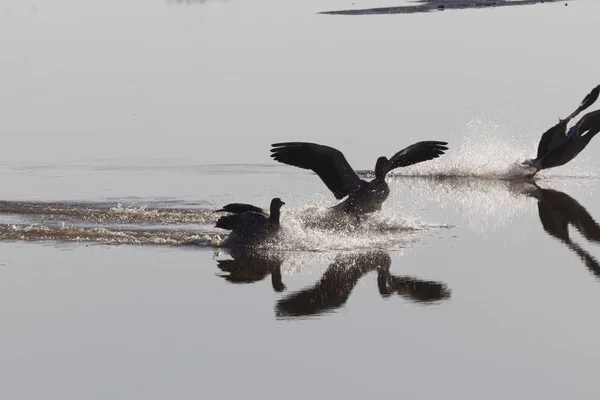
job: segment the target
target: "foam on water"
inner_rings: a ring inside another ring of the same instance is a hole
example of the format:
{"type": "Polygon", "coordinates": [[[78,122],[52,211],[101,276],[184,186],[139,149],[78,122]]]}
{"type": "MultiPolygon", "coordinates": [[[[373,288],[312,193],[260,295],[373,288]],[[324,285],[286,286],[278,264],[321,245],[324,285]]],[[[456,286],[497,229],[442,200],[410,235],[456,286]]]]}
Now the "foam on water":
{"type": "MultiPolygon", "coordinates": [[[[380,212],[356,218],[333,212],[329,201],[315,202],[294,207],[286,206],[282,212],[281,229],[274,237],[258,243],[254,248],[276,251],[307,251],[314,252],[347,251],[370,249],[397,250],[411,247],[426,235],[454,226],[466,226],[475,231],[488,231],[505,225],[518,216],[531,211],[537,203],[533,195],[538,188],[535,183],[479,177],[432,174],[420,176],[401,175],[389,178],[392,192],[387,206],[380,212]],[[419,215],[427,210],[425,219],[419,215]],[[397,202],[402,196],[407,201],[397,202]]],[[[154,207],[124,208],[120,205],[108,207],[86,203],[18,203],[0,202],[0,240],[47,240],[73,242],[92,242],[108,244],[191,245],[218,247],[228,246],[228,232],[213,228],[217,217],[213,210],[199,209],[178,210],[154,207]]],[[[557,179],[560,185],[586,185],[585,180],[557,179]]]]}
{"type": "Polygon", "coordinates": [[[484,179],[468,177],[442,177],[438,176],[420,177],[399,177],[392,178],[390,185],[398,191],[408,192],[411,198],[414,198],[413,204],[430,209],[429,214],[435,214],[437,209],[441,210],[442,215],[456,225],[463,225],[462,221],[465,221],[470,230],[478,232],[493,230],[505,225],[518,216],[531,210],[535,203],[528,195],[537,187],[531,182],[501,180],[497,179],[484,179]]]}
{"type": "MultiPolygon", "coordinates": [[[[287,207],[282,213],[280,230],[274,235],[252,246],[260,249],[281,250],[322,251],[364,249],[376,249],[397,250],[410,245],[416,241],[419,233],[436,228],[446,228],[446,225],[432,224],[417,220],[412,220],[401,218],[391,211],[385,211],[364,216],[359,219],[332,211],[329,207],[313,205],[307,205],[296,208],[287,207]]],[[[227,242],[220,243],[225,247],[241,245],[239,241],[227,242]]]]}
{"type": "MultiPolygon", "coordinates": [[[[213,227],[218,215],[213,210],[197,209],[174,209],[145,206],[132,208],[102,204],[67,202],[42,203],[30,202],[1,202],[0,209],[4,224],[0,225],[0,240],[91,242],[107,244],[168,245],[230,246],[232,242],[226,240],[229,232],[219,230],[213,227]]],[[[361,217],[360,221],[343,215],[332,214],[329,208],[318,205],[309,205],[297,208],[287,207],[283,213],[280,231],[275,236],[254,245],[262,249],[316,251],[363,249],[379,248],[388,250],[402,248],[414,242],[417,232],[444,226],[429,224],[420,221],[403,219],[389,211],[361,217]]]]}
{"type": "Polygon", "coordinates": [[[3,224],[0,227],[0,240],[9,241],[49,241],[72,242],[82,242],[103,244],[130,245],[193,245],[203,247],[216,246],[221,239],[219,235],[199,232],[147,230],[130,230],[122,229],[118,230],[101,227],[81,227],[64,225],[60,226],[52,226],[35,224],[31,225],[3,224]]]}
{"type": "Polygon", "coordinates": [[[148,204],[136,207],[125,207],[120,203],[116,205],[100,203],[56,202],[49,203],[43,202],[0,201],[0,214],[8,214],[25,216],[37,221],[65,221],[97,223],[102,224],[110,223],[133,224],[181,224],[185,223],[206,224],[214,224],[218,216],[210,210],[202,209],[193,209],[163,208],[153,207],[148,204]]]}
{"type": "Polygon", "coordinates": [[[362,217],[360,222],[346,216],[330,215],[329,209],[317,209],[313,206],[294,210],[287,214],[277,241],[271,245],[277,248],[317,251],[363,249],[371,249],[375,248],[391,250],[403,248],[412,244],[416,240],[418,231],[423,231],[431,227],[421,222],[402,220],[391,214],[379,213],[362,217]]]}
{"type": "MultiPolygon", "coordinates": [[[[214,258],[218,261],[232,259],[238,264],[242,264],[249,265],[252,269],[263,268],[268,264],[279,269],[281,274],[285,276],[293,276],[299,273],[311,275],[315,271],[314,267],[318,265],[330,265],[337,255],[342,254],[360,254],[366,252],[361,250],[339,251],[294,251],[269,248],[242,248],[238,247],[230,248],[225,248],[219,247],[214,250],[214,258]]],[[[395,250],[395,254],[402,255],[405,249],[395,250]]]]}

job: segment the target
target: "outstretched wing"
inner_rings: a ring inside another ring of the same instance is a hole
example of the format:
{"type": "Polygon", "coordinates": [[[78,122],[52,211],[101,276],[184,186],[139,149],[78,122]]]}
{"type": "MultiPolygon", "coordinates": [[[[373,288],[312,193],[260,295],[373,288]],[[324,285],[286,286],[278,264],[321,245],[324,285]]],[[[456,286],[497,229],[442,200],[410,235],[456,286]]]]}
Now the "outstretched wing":
{"type": "Polygon", "coordinates": [[[577,135],[579,136],[592,134],[592,136],[600,131],[600,110],[596,110],[586,114],[579,120],[575,126],[578,131],[577,135]]]}
{"type": "Polygon", "coordinates": [[[573,118],[581,112],[591,106],[598,98],[600,94],[600,85],[592,89],[586,96],[582,101],[576,110],[568,117],[567,116],[567,121],[573,118]]]}
{"type": "MultiPolygon", "coordinates": [[[[556,125],[552,127],[543,134],[538,145],[537,159],[539,159],[551,151],[552,151],[564,144],[566,140],[567,130],[567,124],[581,112],[591,106],[598,98],[600,94],[600,85],[591,90],[582,101],[576,110],[566,118],[559,121],[556,125]]],[[[578,123],[577,126],[582,126],[587,116],[594,113],[589,113],[582,118],[578,123]]]]}
{"type": "Polygon", "coordinates": [[[448,149],[447,142],[435,141],[422,141],[409,146],[395,154],[390,159],[389,171],[396,168],[408,166],[436,158],[445,153],[443,152],[448,149]]]}
{"type": "Polygon", "coordinates": [[[362,181],[354,171],[340,151],[334,148],[312,143],[298,142],[272,143],[271,157],[277,161],[286,164],[314,171],[322,180],[337,199],[341,199],[361,187],[362,181]]]}
{"type": "Polygon", "coordinates": [[[232,203],[226,205],[222,208],[215,212],[229,212],[234,214],[238,214],[248,212],[253,212],[261,214],[268,216],[269,214],[268,212],[258,207],[249,204],[239,203],[232,203]]]}

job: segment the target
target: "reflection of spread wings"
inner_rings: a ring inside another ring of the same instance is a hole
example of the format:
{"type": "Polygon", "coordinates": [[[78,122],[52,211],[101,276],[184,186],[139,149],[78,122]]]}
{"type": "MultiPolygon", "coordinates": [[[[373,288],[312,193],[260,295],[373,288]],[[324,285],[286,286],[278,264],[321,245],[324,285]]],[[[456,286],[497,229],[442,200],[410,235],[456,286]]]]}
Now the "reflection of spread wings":
{"type": "MultiPolygon", "coordinates": [[[[540,199],[549,210],[543,212],[548,215],[542,221],[542,214],[540,217],[544,226],[544,220],[548,221],[550,218],[555,219],[559,218],[567,223],[572,225],[588,240],[600,243],[600,226],[582,205],[564,192],[548,189],[540,189],[540,199]]],[[[540,208],[540,213],[542,212],[542,208],[540,208]]]]}
{"type": "Polygon", "coordinates": [[[561,213],[558,213],[554,211],[546,204],[542,202],[538,202],[538,213],[543,229],[552,236],[564,241],[570,241],[568,230],[568,222],[561,213]]]}
{"type": "Polygon", "coordinates": [[[600,227],[583,206],[574,199],[565,193],[549,189],[544,189],[538,188],[538,211],[540,220],[544,229],[547,233],[565,243],[567,247],[574,251],[585,264],[589,271],[595,276],[600,278],[600,265],[595,258],[570,239],[567,225],[571,224],[588,240],[596,242],[600,242],[600,227]]]}
{"type": "Polygon", "coordinates": [[[378,283],[379,291],[382,296],[387,297],[395,293],[411,301],[423,303],[432,302],[446,299],[451,296],[451,292],[444,283],[432,281],[427,281],[405,276],[395,276],[390,274],[389,271],[380,271],[378,278],[378,283]]]}
{"type": "Polygon", "coordinates": [[[368,272],[376,270],[378,274],[377,280],[380,294],[385,298],[395,293],[403,297],[416,302],[429,302],[449,298],[451,292],[442,282],[426,281],[404,276],[400,277],[390,274],[391,259],[388,253],[380,251],[366,253],[343,255],[337,257],[321,278],[313,287],[302,290],[278,301],[276,307],[276,317],[297,317],[321,314],[332,311],[343,306],[346,302],[359,279],[368,272]]]}
{"type": "Polygon", "coordinates": [[[600,265],[598,261],[591,255],[575,243],[571,242],[567,244],[570,249],[577,253],[577,254],[584,263],[589,271],[598,278],[600,278],[600,265]]]}
{"type": "Polygon", "coordinates": [[[339,308],[345,304],[358,280],[368,272],[380,268],[388,269],[392,261],[388,253],[380,251],[365,253],[339,255],[319,280],[313,287],[302,290],[280,300],[276,304],[276,317],[298,317],[323,314],[339,308]]]}

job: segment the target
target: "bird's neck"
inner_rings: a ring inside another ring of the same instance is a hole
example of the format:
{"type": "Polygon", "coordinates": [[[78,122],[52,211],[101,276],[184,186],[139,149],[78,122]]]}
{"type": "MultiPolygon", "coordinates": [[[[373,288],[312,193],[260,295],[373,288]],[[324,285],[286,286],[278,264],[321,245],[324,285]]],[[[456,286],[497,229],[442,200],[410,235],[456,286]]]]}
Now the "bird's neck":
{"type": "Polygon", "coordinates": [[[280,209],[275,207],[270,210],[270,221],[277,223],[279,223],[280,217],[280,209]]]}
{"type": "Polygon", "coordinates": [[[389,169],[387,165],[379,165],[379,162],[377,166],[376,164],[375,173],[375,179],[379,181],[385,181],[386,176],[389,171],[389,169]]]}
{"type": "Polygon", "coordinates": [[[386,174],[387,173],[381,172],[376,172],[375,181],[381,182],[385,182],[386,174]]]}

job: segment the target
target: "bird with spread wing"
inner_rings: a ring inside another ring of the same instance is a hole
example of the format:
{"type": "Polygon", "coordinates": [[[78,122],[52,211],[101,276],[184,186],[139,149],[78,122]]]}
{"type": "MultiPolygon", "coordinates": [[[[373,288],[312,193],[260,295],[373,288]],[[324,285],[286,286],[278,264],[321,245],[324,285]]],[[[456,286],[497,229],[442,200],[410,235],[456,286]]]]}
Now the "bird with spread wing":
{"type": "Polygon", "coordinates": [[[554,126],[546,131],[542,136],[538,146],[537,155],[535,159],[528,160],[523,163],[524,166],[532,169],[530,176],[532,177],[541,170],[555,167],[563,165],[574,159],[580,152],[584,150],[591,140],[600,130],[600,110],[593,111],[583,116],[574,126],[567,130],[568,123],[580,113],[591,106],[598,98],[600,94],[600,85],[592,89],[589,94],[585,97],[575,111],[566,118],[561,120],[554,126]]]}
{"type": "Polygon", "coordinates": [[[272,145],[271,157],[279,162],[305,169],[311,170],[317,174],[337,199],[347,198],[342,202],[335,206],[335,209],[351,214],[358,215],[374,212],[380,210],[383,203],[389,195],[390,190],[385,180],[386,175],[393,169],[411,165],[437,158],[448,149],[446,142],[436,141],[424,141],[413,144],[395,154],[389,159],[385,157],[378,157],[375,167],[375,178],[369,182],[360,178],[352,168],[342,153],[334,148],[313,143],[295,142],[276,143],[272,145]]]}

